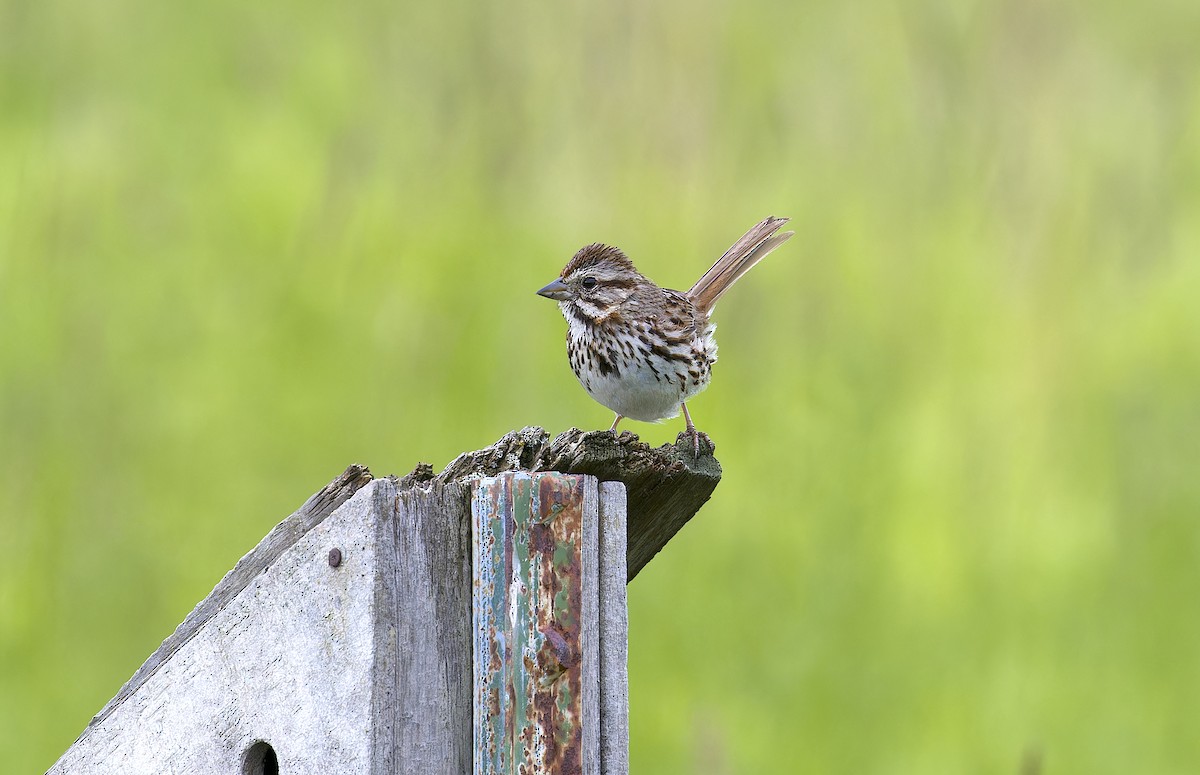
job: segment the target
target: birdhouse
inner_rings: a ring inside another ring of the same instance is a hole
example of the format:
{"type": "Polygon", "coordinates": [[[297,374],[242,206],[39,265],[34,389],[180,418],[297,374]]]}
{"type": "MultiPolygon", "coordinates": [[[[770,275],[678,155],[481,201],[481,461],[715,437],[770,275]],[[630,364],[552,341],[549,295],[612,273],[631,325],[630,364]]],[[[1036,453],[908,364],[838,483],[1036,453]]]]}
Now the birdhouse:
{"type": "Polygon", "coordinates": [[[281,773],[626,773],[628,740],[626,584],[708,498],[721,474],[711,454],[695,460],[688,440],[652,451],[630,434],[568,432],[551,441],[540,428],[510,433],[491,448],[461,456],[437,477],[424,465],[405,478],[375,478],[362,466],[352,466],[281,522],[228,572],[86,727],[49,773],[204,773],[238,775],[281,773]]]}

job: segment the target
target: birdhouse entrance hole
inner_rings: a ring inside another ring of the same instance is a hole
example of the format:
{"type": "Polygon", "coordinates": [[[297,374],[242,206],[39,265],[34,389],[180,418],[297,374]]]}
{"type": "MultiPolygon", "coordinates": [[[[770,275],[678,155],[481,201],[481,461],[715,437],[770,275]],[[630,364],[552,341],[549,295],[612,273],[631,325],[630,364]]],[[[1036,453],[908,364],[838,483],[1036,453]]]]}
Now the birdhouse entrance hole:
{"type": "Polygon", "coordinates": [[[279,769],[277,757],[271,745],[264,741],[258,741],[249,748],[244,756],[242,771],[243,775],[278,775],[279,769]]]}

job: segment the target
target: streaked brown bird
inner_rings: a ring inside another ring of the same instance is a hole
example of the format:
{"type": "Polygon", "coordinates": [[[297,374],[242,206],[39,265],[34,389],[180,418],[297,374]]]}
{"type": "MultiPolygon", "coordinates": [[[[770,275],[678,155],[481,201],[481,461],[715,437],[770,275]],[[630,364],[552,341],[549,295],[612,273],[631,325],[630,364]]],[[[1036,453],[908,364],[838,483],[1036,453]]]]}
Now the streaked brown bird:
{"type": "Polygon", "coordinates": [[[776,233],[788,218],[767,217],[744,235],[686,292],[661,288],[639,272],[621,249],[596,243],[578,250],[557,278],[537,293],[557,301],[568,323],[567,348],[572,371],[592,398],[617,413],[610,431],[625,417],[650,422],[676,417],[682,409],[695,454],[699,454],[699,437],[685,403],[708,386],[717,354],[714,325],[709,321],[716,301],[745,273],[794,234],[790,232],[776,233]]]}

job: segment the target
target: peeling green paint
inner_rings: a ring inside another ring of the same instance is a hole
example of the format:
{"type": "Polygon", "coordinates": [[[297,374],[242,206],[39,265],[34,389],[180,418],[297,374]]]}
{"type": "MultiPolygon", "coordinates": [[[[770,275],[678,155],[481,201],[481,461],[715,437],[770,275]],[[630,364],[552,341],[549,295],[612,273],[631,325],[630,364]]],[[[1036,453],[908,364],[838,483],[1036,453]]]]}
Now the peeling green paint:
{"type": "Polygon", "coordinates": [[[539,773],[580,772],[582,768],[582,644],[581,639],[582,561],[580,549],[584,493],[582,476],[549,473],[510,473],[476,482],[472,500],[474,544],[474,643],[475,773],[539,773]]]}

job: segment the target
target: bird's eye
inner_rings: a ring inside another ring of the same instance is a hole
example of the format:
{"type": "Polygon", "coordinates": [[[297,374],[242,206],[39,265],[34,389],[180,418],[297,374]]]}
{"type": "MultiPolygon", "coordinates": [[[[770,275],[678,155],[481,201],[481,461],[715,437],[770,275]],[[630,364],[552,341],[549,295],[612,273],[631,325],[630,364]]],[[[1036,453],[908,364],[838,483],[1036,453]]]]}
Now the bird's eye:
{"type": "Polygon", "coordinates": [[[582,280],[581,284],[584,289],[592,289],[597,285],[597,281],[594,277],[588,276],[582,280]]]}

